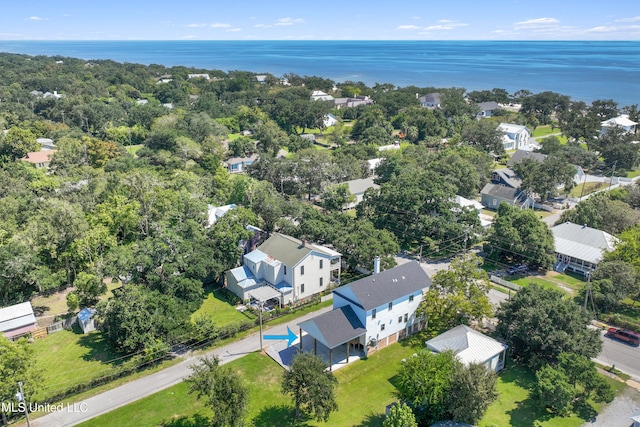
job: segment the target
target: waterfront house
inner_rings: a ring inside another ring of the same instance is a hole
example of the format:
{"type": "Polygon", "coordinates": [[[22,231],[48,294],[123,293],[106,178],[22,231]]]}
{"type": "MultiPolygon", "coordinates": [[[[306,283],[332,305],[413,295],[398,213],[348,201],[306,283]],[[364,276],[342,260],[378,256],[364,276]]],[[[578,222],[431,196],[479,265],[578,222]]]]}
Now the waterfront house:
{"type": "Polygon", "coordinates": [[[635,122],[629,119],[629,115],[624,114],[617,117],[601,122],[601,128],[600,133],[603,134],[608,130],[612,128],[618,128],[622,129],[625,133],[636,133],[638,123],[635,122]]]}
{"type": "Polygon", "coordinates": [[[494,111],[499,109],[500,107],[498,103],[494,101],[490,101],[486,102],[482,102],[477,104],[480,110],[477,115],[478,118],[492,117],[494,111]]]}
{"type": "Polygon", "coordinates": [[[421,96],[418,98],[422,107],[428,108],[432,109],[439,108],[441,104],[441,97],[440,93],[432,93],[425,95],[421,96]]]}

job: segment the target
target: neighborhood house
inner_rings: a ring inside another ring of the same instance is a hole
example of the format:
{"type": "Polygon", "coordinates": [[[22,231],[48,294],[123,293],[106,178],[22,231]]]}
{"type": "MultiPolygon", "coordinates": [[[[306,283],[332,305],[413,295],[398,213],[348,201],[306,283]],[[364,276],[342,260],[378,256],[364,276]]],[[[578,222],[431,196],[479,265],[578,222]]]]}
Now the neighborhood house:
{"type": "Polygon", "coordinates": [[[506,357],[506,351],[508,346],[469,327],[465,325],[459,325],[437,336],[426,342],[427,348],[433,352],[439,353],[448,350],[453,351],[461,362],[466,365],[477,363],[483,364],[488,369],[498,372],[504,368],[506,357]]]}
{"type": "Polygon", "coordinates": [[[279,233],[274,233],[255,250],[244,255],[243,260],[243,265],[228,271],[226,275],[227,289],[234,293],[244,301],[253,299],[258,301],[277,300],[279,305],[290,304],[302,301],[327,289],[340,282],[341,266],[341,254],[329,248],[279,233]]]}
{"type": "Polygon", "coordinates": [[[505,150],[516,150],[528,146],[531,133],[529,129],[525,126],[505,123],[500,123],[498,129],[503,132],[503,145],[505,150]]]}
{"type": "Polygon", "coordinates": [[[556,263],[553,269],[559,272],[563,272],[567,270],[582,274],[587,276],[594,271],[606,252],[614,249],[618,239],[610,234],[603,231],[589,227],[568,222],[554,226],[551,230],[554,237],[556,263]]]}
{"type": "Polygon", "coordinates": [[[375,260],[374,274],[333,290],[333,310],[299,324],[301,338],[304,330],[314,341],[314,352],[318,351],[318,346],[323,346],[322,350],[329,350],[329,365],[332,365],[332,354],[338,347],[345,346],[348,364],[350,350],[365,355],[380,349],[422,329],[425,321],[416,315],[416,310],[423,298],[423,294],[431,285],[431,280],[416,260],[385,271],[379,272],[379,259],[375,260]]]}
{"type": "Polygon", "coordinates": [[[5,337],[12,339],[26,334],[37,328],[36,320],[31,303],[28,301],[23,303],[18,304],[0,309],[0,333],[3,333],[5,337]]]}

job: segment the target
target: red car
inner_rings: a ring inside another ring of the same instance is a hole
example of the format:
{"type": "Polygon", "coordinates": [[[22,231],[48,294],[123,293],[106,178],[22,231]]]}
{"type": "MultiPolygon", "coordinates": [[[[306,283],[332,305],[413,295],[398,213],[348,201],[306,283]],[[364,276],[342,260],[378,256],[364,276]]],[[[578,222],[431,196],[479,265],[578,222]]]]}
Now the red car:
{"type": "Polygon", "coordinates": [[[632,345],[636,346],[640,346],[640,336],[634,332],[629,330],[614,328],[609,328],[606,334],[608,336],[625,342],[632,345]]]}

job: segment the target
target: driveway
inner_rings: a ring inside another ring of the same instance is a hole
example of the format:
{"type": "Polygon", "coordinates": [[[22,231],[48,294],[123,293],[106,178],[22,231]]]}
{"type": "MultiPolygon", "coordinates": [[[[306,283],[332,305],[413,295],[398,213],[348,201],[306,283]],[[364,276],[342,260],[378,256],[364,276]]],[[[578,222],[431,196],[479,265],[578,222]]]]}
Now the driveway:
{"type": "Polygon", "coordinates": [[[603,347],[601,352],[594,360],[603,365],[610,366],[615,365],[615,368],[629,375],[636,381],[640,381],[640,348],[629,345],[617,340],[609,338],[604,336],[606,330],[601,330],[601,334],[603,342],[603,347]]]}

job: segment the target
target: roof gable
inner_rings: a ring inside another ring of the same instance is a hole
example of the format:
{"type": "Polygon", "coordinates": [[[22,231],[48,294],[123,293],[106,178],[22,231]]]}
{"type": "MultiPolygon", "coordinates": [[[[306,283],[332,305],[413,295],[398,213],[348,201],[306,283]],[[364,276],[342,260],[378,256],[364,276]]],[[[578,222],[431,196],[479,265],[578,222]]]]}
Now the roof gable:
{"type": "Polygon", "coordinates": [[[568,222],[554,226],[551,230],[554,236],[555,251],[561,254],[569,256],[596,264],[601,260],[605,251],[612,251],[619,240],[610,234],[597,229],[568,222]]]}
{"type": "Polygon", "coordinates": [[[523,150],[517,150],[512,156],[509,160],[507,164],[509,166],[519,163],[525,159],[528,158],[535,160],[541,163],[545,161],[547,157],[547,155],[540,153],[536,153],[531,151],[523,150]]]}
{"type": "Polygon", "coordinates": [[[428,348],[433,351],[440,352],[450,350],[454,352],[463,363],[484,363],[499,354],[507,348],[506,345],[471,328],[465,325],[460,325],[441,334],[426,342],[428,348]]]}
{"type": "Polygon", "coordinates": [[[306,331],[313,337],[321,342],[322,344],[331,349],[336,347],[360,336],[366,333],[366,329],[350,306],[343,306],[322,314],[299,324],[300,328],[306,331]]]}
{"type": "Polygon", "coordinates": [[[389,303],[398,299],[415,293],[431,286],[431,279],[416,260],[379,273],[364,278],[341,287],[332,292],[346,299],[352,300],[349,296],[355,297],[355,303],[367,311],[389,303]]]}

